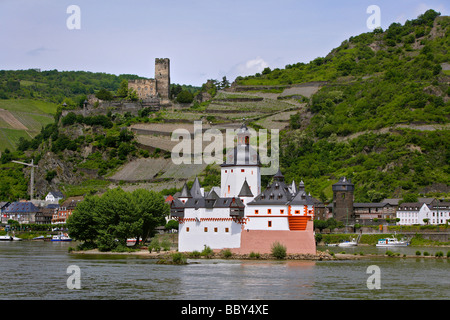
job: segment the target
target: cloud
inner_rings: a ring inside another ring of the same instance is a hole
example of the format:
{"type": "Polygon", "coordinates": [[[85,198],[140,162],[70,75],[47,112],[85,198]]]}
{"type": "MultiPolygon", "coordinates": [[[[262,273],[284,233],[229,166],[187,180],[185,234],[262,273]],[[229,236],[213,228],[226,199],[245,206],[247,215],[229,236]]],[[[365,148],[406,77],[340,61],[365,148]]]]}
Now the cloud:
{"type": "Polygon", "coordinates": [[[441,12],[441,14],[445,15],[446,10],[443,4],[442,4],[431,6],[425,3],[420,3],[419,5],[415,7],[415,12],[416,16],[418,16],[426,12],[427,10],[432,9],[438,12],[441,12]]]}
{"type": "Polygon", "coordinates": [[[256,58],[248,60],[244,62],[239,63],[232,67],[229,72],[226,73],[227,78],[233,80],[238,76],[243,76],[254,75],[254,74],[262,72],[265,68],[269,66],[269,65],[264,59],[260,57],[256,57],[256,58]]]}
{"type": "Polygon", "coordinates": [[[268,68],[268,63],[261,58],[259,57],[258,57],[255,59],[250,60],[245,63],[245,68],[241,68],[243,72],[245,72],[248,74],[252,74],[257,73],[263,71],[267,66],[268,68]]]}
{"type": "Polygon", "coordinates": [[[27,55],[32,56],[39,56],[42,52],[47,51],[48,51],[50,50],[44,47],[38,47],[40,48],[33,49],[26,52],[27,55]]]}

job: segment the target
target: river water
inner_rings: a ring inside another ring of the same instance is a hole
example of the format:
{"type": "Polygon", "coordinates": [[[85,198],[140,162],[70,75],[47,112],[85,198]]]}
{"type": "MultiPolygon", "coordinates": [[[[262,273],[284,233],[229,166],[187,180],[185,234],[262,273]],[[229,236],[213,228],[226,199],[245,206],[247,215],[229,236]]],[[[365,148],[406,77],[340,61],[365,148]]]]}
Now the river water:
{"type": "MultiPolygon", "coordinates": [[[[194,300],[251,300],[255,299],[272,300],[317,300],[356,299],[360,300],[397,299],[450,299],[449,259],[405,258],[367,258],[359,260],[319,261],[251,261],[229,260],[189,260],[190,264],[181,266],[156,264],[154,259],[135,256],[111,255],[91,255],[69,254],[67,249],[75,243],[16,241],[12,242],[0,242],[0,285],[3,293],[0,299],[27,299],[85,300],[99,299],[194,300]],[[368,289],[367,281],[372,274],[368,272],[368,266],[379,266],[380,289],[368,289]],[[68,267],[74,265],[80,268],[80,289],[68,289],[67,282],[74,273],[68,272],[68,267]]],[[[413,254],[417,250],[430,252],[443,251],[445,255],[450,248],[407,248],[396,248],[402,253],[413,254]]],[[[345,250],[346,253],[366,251],[367,252],[385,250],[372,247],[358,247],[356,248],[330,248],[337,252],[345,250]]]]}

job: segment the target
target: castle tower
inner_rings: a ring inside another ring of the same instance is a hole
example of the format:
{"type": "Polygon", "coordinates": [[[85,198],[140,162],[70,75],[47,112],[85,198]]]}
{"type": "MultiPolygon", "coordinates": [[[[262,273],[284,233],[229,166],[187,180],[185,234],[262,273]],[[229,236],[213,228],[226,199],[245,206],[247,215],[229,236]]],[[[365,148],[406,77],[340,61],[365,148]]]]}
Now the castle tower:
{"type": "Polygon", "coordinates": [[[337,220],[346,223],[352,224],[354,221],[353,207],[354,187],[350,180],[345,178],[346,177],[341,177],[337,183],[333,184],[332,188],[333,192],[333,217],[337,220]]]}
{"type": "Polygon", "coordinates": [[[250,193],[245,191],[246,194],[251,194],[253,195],[246,200],[246,203],[252,201],[254,197],[261,192],[261,178],[260,169],[261,165],[257,151],[252,148],[250,144],[250,138],[251,134],[246,125],[244,123],[237,133],[237,146],[231,149],[227,150],[226,162],[221,165],[221,197],[238,197],[242,189],[246,190],[248,186],[250,193]],[[248,185],[244,186],[244,183],[248,185]]]}
{"type": "Polygon", "coordinates": [[[159,95],[162,100],[168,100],[170,96],[170,60],[167,58],[155,58],[155,73],[156,87],[156,91],[159,95]]]}

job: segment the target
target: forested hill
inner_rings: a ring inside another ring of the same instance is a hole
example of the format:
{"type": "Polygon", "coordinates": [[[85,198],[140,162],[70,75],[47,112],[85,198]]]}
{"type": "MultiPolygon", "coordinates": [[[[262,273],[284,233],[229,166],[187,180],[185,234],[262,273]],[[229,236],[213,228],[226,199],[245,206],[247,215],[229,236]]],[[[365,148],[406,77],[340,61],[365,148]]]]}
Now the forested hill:
{"type": "Polygon", "coordinates": [[[325,86],[306,101],[306,109],[291,118],[290,129],[285,133],[281,149],[281,163],[287,179],[304,180],[313,194],[329,200],[332,196],[331,185],[341,176],[348,176],[356,185],[356,201],[378,201],[386,197],[401,197],[407,193],[443,196],[449,194],[450,154],[449,148],[450,138],[448,127],[450,112],[449,93],[450,67],[450,17],[442,17],[432,9],[417,18],[404,24],[394,23],[386,30],[377,29],[371,32],[352,37],[333,50],[325,57],[316,59],[306,64],[300,63],[288,65],[283,69],[265,69],[262,73],[246,77],[237,77],[235,86],[287,86],[314,81],[327,81],[325,86]]]}

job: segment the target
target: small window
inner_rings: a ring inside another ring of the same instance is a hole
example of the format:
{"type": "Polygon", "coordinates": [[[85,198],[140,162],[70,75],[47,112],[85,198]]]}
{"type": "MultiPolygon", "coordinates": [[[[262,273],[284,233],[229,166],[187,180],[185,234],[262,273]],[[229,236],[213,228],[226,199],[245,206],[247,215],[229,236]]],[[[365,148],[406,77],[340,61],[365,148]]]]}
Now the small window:
{"type": "Polygon", "coordinates": [[[268,209],[268,212],[266,213],[271,214],[271,209],[268,209]]]}
{"type": "Polygon", "coordinates": [[[241,169],[241,172],[245,172],[245,169],[241,169]]]}
{"type": "Polygon", "coordinates": [[[282,209],[280,209],[280,214],[284,214],[284,210],[282,209]]]}
{"type": "Polygon", "coordinates": [[[189,227],[186,227],[186,232],[189,232],[189,227]]]}
{"type": "Polygon", "coordinates": [[[225,170],[225,173],[227,173],[227,170],[225,170]]]}
{"type": "Polygon", "coordinates": [[[233,169],[231,169],[231,173],[233,173],[233,169]]]}
{"type": "Polygon", "coordinates": [[[300,214],[300,210],[295,210],[295,214],[300,214]]]}
{"type": "Polygon", "coordinates": [[[206,227],[204,227],[204,232],[208,232],[208,228],[206,227]]]}
{"type": "Polygon", "coordinates": [[[218,232],[218,228],[216,226],[214,229],[214,232],[218,233],[216,232],[218,232]]]}
{"type": "Polygon", "coordinates": [[[231,189],[229,184],[228,187],[228,193],[230,193],[230,189],[231,189]]]}
{"type": "Polygon", "coordinates": [[[268,226],[269,228],[272,227],[272,221],[268,221],[268,226]]]}
{"type": "Polygon", "coordinates": [[[229,228],[225,228],[225,232],[228,233],[229,232],[229,228]]]}
{"type": "Polygon", "coordinates": [[[258,214],[259,212],[259,210],[255,210],[255,214],[258,214]]]}

